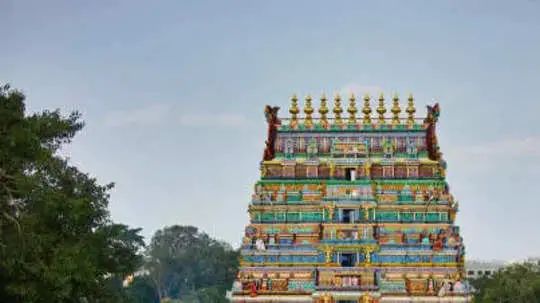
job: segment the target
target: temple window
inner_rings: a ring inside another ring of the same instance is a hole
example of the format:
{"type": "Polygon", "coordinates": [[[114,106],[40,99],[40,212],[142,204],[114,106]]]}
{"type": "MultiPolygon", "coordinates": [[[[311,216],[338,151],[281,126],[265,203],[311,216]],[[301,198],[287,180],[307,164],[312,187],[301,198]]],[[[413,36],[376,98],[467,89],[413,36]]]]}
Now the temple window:
{"type": "Polygon", "coordinates": [[[354,223],[354,210],[352,209],[343,209],[342,212],[342,218],[341,222],[346,223],[354,223]]]}
{"type": "Polygon", "coordinates": [[[353,267],[355,263],[354,261],[355,257],[355,254],[351,253],[342,253],[340,256],[340,263],[342,267],[353,267]]]}
{"type": "Polygon", "coordinates": [[[346,179],[350,181],[355,181],[356,179],[356,169],[354,168],[347,168],[346,171],[346,179]]]}

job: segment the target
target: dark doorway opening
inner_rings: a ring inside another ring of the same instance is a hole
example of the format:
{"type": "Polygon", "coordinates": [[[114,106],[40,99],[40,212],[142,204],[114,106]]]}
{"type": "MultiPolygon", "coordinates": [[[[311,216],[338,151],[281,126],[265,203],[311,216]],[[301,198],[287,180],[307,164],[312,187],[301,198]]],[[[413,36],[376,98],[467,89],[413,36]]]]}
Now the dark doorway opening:
{"type": "Polygon", "coordinates": [[[353,267],[355,262],[354,258],[355,254],[349,253],[342,253],[340,259],[340,263],[342,267],[353,267]]]}
{"type": "Polygon", "coordinates": [[[354,168],[346,168],[346,179],[350,181],[355,181],[356,179],[356,169],[354,168]]]}
{"type": "Polygon", "coordinates": [[[342,219],[342,223],[354,223],[354,210],[350,209],[345,209],[343,210],[342,219]]]}

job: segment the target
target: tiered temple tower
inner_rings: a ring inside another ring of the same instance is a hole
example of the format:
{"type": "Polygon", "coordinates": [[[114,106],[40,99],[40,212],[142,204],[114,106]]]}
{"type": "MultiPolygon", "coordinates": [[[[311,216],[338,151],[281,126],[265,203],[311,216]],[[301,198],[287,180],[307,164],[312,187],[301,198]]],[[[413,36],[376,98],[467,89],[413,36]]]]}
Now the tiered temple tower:
{"type": "Polygon", "coordinates": [[[428,106],[426,118],[415,118],[414,96],[407,97],[406,105],[402,108],[397,95],[393,97],[388,111],[382,94],[376,99],[376,108],[371,108],[372,99],[368,94],[359,100],[353,95],[343,100],[338,94],[334,98],[334,106],[330,109],[325,96],[321,97],[317,118],[309,95],[305,99],[302,118],[297,96],[292,96],[291,118],[278,118],[278,107],[266,106],[265,113],[268,124],[268,136],[261,166],[261,178],[256,184],[249,209],[250,223],[246,228],[241,251],[241,267],[233,287],[232,302],[307,302],[330,303],[375,302],[471,302],[468,284],[464,279],[464,248],[459,228],[453,224],[459,206],[450,193],[445,177],[446,164],[439,150],[435,130],[439,115],[439,105],[428,106]],[[362,107],[357,110],[357,101],[362,107]],[[330,110],[335,115],[328,117],[330,110]]]}

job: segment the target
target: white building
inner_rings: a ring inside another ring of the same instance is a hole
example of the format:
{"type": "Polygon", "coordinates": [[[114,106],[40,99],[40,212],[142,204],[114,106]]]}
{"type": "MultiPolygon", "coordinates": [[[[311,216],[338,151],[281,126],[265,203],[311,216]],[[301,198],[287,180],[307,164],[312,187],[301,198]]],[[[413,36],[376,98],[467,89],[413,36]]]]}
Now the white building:
{"type": "Polygon", "coordinates": [[[488,261],[472,260],[466,262],[465,267],[466,274],[468,279],[474,279],[479,278],[485,276],[492,276],[495,272],[509,264],[508,262],[500,261],[488,261]]]}

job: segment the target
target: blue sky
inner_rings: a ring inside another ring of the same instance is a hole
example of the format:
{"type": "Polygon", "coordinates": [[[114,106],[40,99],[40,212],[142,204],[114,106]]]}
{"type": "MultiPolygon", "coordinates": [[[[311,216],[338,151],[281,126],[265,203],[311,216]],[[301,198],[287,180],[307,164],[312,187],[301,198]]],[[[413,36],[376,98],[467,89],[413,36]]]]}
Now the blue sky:
{"type": "Polygon", "coordinates": [[[262,154],[265,133],[264,104],[275,104],[287,109],[291,93],[302,95],[338,92],[415,94],[420,114],[425,112],[424,105],[438,100],[443,108],[438,131],[440,143],[449,166],[448,181],[462,209],[458,216],[470,259],[515,259],[540,255],[540,183],[540,101],[540,1],[294,1],[72,1],[26,1],[4,0],[0,2],[0,82],[8,82],[26,92],[30,111],[56,108],[82,111],[87,126],[64,152],[74,162],[103,182],[116,182],[110,206],[113,219],[143,228],[146,237],[165,225],[192,224],[221,239],[237,245],[248,220],[246,211],[262,154]]]}

